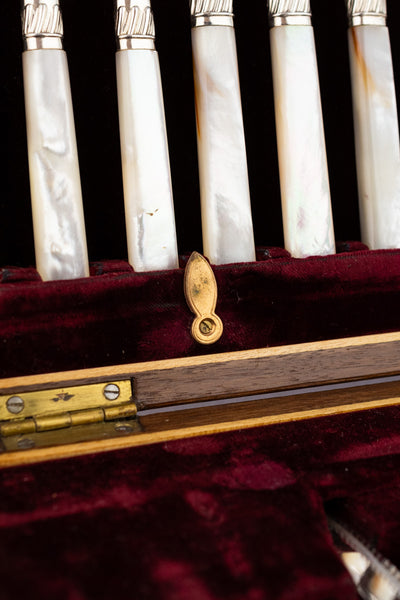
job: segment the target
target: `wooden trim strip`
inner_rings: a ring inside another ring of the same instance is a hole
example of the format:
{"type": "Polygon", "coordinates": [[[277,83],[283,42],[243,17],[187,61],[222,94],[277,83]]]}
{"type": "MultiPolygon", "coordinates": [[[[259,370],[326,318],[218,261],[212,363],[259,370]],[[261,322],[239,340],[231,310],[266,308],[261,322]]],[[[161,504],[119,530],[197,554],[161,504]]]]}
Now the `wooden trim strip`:
{"type": "Polygon", "coordinates": [[[357,338],[217,355],[156,362],[10,379],[0,381],[0,393],[4,395],[20,392],[133,378],[137,402],[142,414],[140,419],[143,432],[133,435],[100,441],[89,441],[50,448],[0,454],[0,467],[9,467],[120,449],[267,425],[400,405],[400,381],[363,381],[400,375],[400,332],[357,338]],[[251,396],[255,394],[269,394],[266,398],[231,403],[225,407],[200,406],[190,410],[179,403],[194,403],[205,400],[251,396]],[[165,405],[172,409],[163,416],[149,414],[165,405]],[[336,389],[318,390],[318,386],[329,385],[337,383],[336,389]],[[278,393],[292,390],[284,398],[278,393]],[[359,380],[357,385],[348,383],[359,380]]]}
{"type": "Polygon", "coordinates": [[[247,429],[310,419],[363,411],[378,408],[382,408],[400,405],[400,397],[364,402],[355,406],[354,403],[282,414],[271,415],[264,417],[256,417],[207,425],[180,428],[139,434],[131,436],[103,441],[87,442],[43,449],[24,451],[0,455],[0,468],[10,468],[23,465],[29,465],[41,462],[70,458],[102,452],[110,452],[130,448],[191,438],[228,432],[241,429],[247,429]]]}
{"type": "Polygon", "coordinates": [[[0,380],[0,395],[20,393],[42,389],[120,380],[130,378],[134,380],[135,401],[140,410],[192,401],[231,397],[345,381],[400,374],[400,332],[393,333],[248,351],[143,363],[8,379],[0,380]]]}

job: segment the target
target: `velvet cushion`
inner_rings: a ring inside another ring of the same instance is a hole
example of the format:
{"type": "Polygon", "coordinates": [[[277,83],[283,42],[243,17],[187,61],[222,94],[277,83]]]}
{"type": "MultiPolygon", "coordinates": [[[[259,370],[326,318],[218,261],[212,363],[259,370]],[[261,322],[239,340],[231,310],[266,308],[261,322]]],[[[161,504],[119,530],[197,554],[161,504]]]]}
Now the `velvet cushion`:
{"type": "MultiPolygon", "coordinates": [[[[149,599],[172,600],[357,600],[357,594],[334,549],[324,513],[324,505],[399,564],[398,535],[400,528],[400,408],[392,408],[201,438],[3,471],[0,483],[0,600],[28,597],[35,600],[149,599]]],[[[279,249],[259,249],[257,263],[214,268],[220,293],[217,311],[225,323],[225,335],[214,348],[200,349],[189,336],[192,318],[183,296],[183,268],[169,273],[137,274],[123,260],[93,263],[91,279],[43,284],[34,269],[5,268],[1,272],[0,294],[1,376],[6,376],[260,347],[399,329],[400,251],[371,251],[345,244],[341,255],[298,261],[279,249]]]]}
{"type": "MultiPolygon", "coordinates": [[[[25,598],[43,600],[144,599],[181,600],[356,600],[354,589],[333,548],[323,513],[323,502],[368,535],[389,557],[398,562],[399,410],[391,409],[235,433],[4,471],[0,475],[0,600],[25,598]]],[[[399,329],[400,256],[398,251],[368,252],[360,243],[339,243],[340,256],[295,261],[281,248],[259,249],[257,263],[215,268],[220,294],[218,311],[225,324],[225,335],[214,348],[199,348],[190,337],[191,316],[183,297],[183,271],[136,275],[122,258],[126,256],[114,65],[113,4],[110,0],[95,3],[67,0],[63,8],[78,138],[87,231],[93,278],[74,282],[42,283],[35,269],[20,267],[34,264],[23,100],[19,9],[9,2],[0,3],[3,42],[1,120],[6,127],[1,159],[0,314],[0,377],[6,377],[351,336],[399,329]]],[[[283,245],[266,6],[263,2],[236,2],[235,12],[256,244],[283,245]]],[[[188,3],[153,0],[164,90],[180,251],[201,249],[201,241],[188,3]]],[[[346,11],[341,3],[313,3],[336,233],[340,239],[360,239],[346,38],[346,11]]],[[[395,74],[400,74],[399,36],[392,36],[395,74]]],[[[393,25],[400,7],[391,3],[393,25]]]]}
{"type": "Polygon", "coordinates": [[[218,343],[209,347],[202,347],[191,338],[190,329],[194,317],[185,303],[183,288],[183,269],[167,272],[136,274],[125,261],[109,261],[92,265],[92,277],[83,280],[43,283],[33,269],[0,269],[0,377],[5,377],[171,358],[346,337],[400,329],[400,250],[346,252],[335,256],[310,258],[305,260],[292,259],[286,252],[278,249],[260,249],[258,263],[214,267],[219,290],[217,312],[224,322],[224,335],[218,343]]]}
{"type": "Polygon", "coordinates": [[[394,561],[399,560],[398,536],[400,525],[400,408],[396,407],[192,439],[3,471],[0,487],[0,600],[28,597],[43,600],[136,599],[195,600],[356,600],[357,596],[350,579],[337,557],[324,515],[324,502],[394,561]]]}

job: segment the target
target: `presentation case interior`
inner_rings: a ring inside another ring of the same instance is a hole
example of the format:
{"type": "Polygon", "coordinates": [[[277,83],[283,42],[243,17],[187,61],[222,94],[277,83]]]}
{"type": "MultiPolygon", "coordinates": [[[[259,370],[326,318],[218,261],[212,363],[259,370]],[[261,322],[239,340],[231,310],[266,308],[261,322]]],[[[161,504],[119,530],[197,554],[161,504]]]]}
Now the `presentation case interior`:
{"type": "MultiPolygon", "coordinates": [[[[399,543],[400,445],[399,404],[400,360],[400,250],[369,251],[360,241],[345,7],[343,2],[312,2],[338,253],[333,256],[292,259],[283,245],[266,2],[235,2],[237,43],[258,262],[213,267],[218,291],[217,311],[225,330],[217,344],[201,347],[190,334],[193,318],[184,293],[184,271],[191,251],[202,251],[199,200],[189,10],[188,1],[153,2],[165,100],[181,267],[171,272],[135,273],[127,261],[115,78],[113,1],[90,3],[65,0],[62,6],[74,104],[91,270],[90,279],[42,283],[34,265],[21,66],[21,31],[19,6],[0,4],[3,42],[1,118],[7,134],[2,143],[0,310],[0,463],[2,470],[0,505],[0,572],[3,583],[0,598],[29,596],[36,598],[141,598],[352,599],[358,596],[336,553],[324,514],[327,509],[359,532],[395,563],[400,564],[399,543]]],[[[396,80],[400,81],[400,56],[397,30],[400,8],[388,0],[396,80]]]]}

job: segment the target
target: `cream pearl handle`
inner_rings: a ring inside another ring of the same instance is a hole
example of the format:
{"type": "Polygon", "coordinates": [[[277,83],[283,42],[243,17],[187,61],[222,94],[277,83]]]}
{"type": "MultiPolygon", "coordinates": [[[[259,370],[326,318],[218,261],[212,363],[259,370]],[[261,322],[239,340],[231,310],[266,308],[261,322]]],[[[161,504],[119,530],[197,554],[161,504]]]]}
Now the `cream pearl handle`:
{"type": "Polygon", "coordinates": [[[356,5],[353,0],[349,4],[350,27],[349,32],[349,46],[352,86],[360,217],[362,240],[371,249],[400,248],[400,143],[395,88],[389,32],[386,26],[386,2],[364,2],[362,11],[355,13],[356,5]]]}
{"type": "Polygon", "coordinates": [[[67,58],[62,48],[62,21],[57,0],[26,1],[23,14],[24,36],[26,50],[23,54],[23,67],[31,195],[37,268],[43,280],[72,279],[89,276],[89,270],[78,158],[67,58]]]}
{"type": "Polygon", "coordinates": [[[269,0],[271,24],[270,36],[280,177],[285,247],[295,258],[302,258],[313,255],[326,255],[335,253],[335,245],[328,171],[320,93],[314,36],[311,20],[310,4],[309,0],[305,0],[295,3],[290,0],[269,0]]]}
{"type": "Polygon", "coordinates": [[[246,152],[237,60],[235,33],[231,13],[233,1],[201,0],[192,0],[192,42],[196,105],[198,149],[204,253],[213,265],[255,261],[255,249],[248,177],[246,152]]]}
{"type": "Polygon", "coordinates": [[[116,4],[116,31],[119,50],[116,58],[122,164],[129,263],[139,272],[167,269],[178,268],[178,253],[171,177],[159,60],[154,43],[154,21],[149,0],[136,0],[134,7],[129,0],[118,0],[116,4]]]}

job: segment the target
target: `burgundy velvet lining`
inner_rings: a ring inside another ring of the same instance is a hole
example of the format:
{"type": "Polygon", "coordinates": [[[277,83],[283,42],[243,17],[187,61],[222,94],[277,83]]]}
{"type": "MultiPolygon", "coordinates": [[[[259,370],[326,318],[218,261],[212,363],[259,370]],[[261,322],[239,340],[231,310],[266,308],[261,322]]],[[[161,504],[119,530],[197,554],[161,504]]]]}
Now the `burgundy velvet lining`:
{"type": "Polygon", "coordinates": [[[371,544],[384,556],[398,566],[400,566],[400,485],[394,485],[390,482],[386,485],[381,485],[375,494],[369,490],[365,490],[348,498],[345,498],[329,503],[328,507],[330,514],[334,515],[341,523],[350,524],[355,534],[362,537],[368,532],[367,542],[371,544]]]}
{"type": "Polygon", "coordinates": [[[356,600],[357,594],[333,547],[323,511],[324,501],[394,561],[399,559],[398,536],[400,525],[400,407],[396,407],[179,441],[4,471],[0,489],[0,600],[28,597],[39,600],[144,599],[177,600],[356,600]]]}
{"type": "MultiPolygon", "coordinates": [[[[357,594],[333,547],[324,514],[324,503],[395,562],[399,563],[400,503],[400,407],[200,438],[4,471],[0,485],[0,600],[29,597],[37,600],[148,599],[173,600],[356,600],[357,594]]],[[[192,318],[183,295],[183,270],[150,274],[136,274],[125,261],[103,261],[91,265],[91,279],[43,284],[34,269],[1,269],[0,274],[0,377],[221,352],[366,334],[400,329],[400,251],[368,251],[359,245],[346,243],[337,256],[294,260],[281,248],[258,249],[258,263],[214,267],[220,295],[217,310],[225,325],[225,335],[217,345],[206,349],[198,347],[189,335],[192,318]]]]}
{"type": "Polygon", "coordinates": [[[360,251],[303,260],[292,259],[282,249],[260,249],[258,263],[214,267],[219,290],[218,312],[224,323],[224,336],[215,346],[204,348],[196,344],[191,337],[190,328],[193,318],[185,302],[183,290],[183,270],[145,274],[134,273],[126,262],[114,261],[92,264],[92,278],[80,280],[42,283],[33,269],[2,269],[0,289],[0,377],[5,377],[197,355],[345,337],[400,329],[400,251],[360,251]]]}

